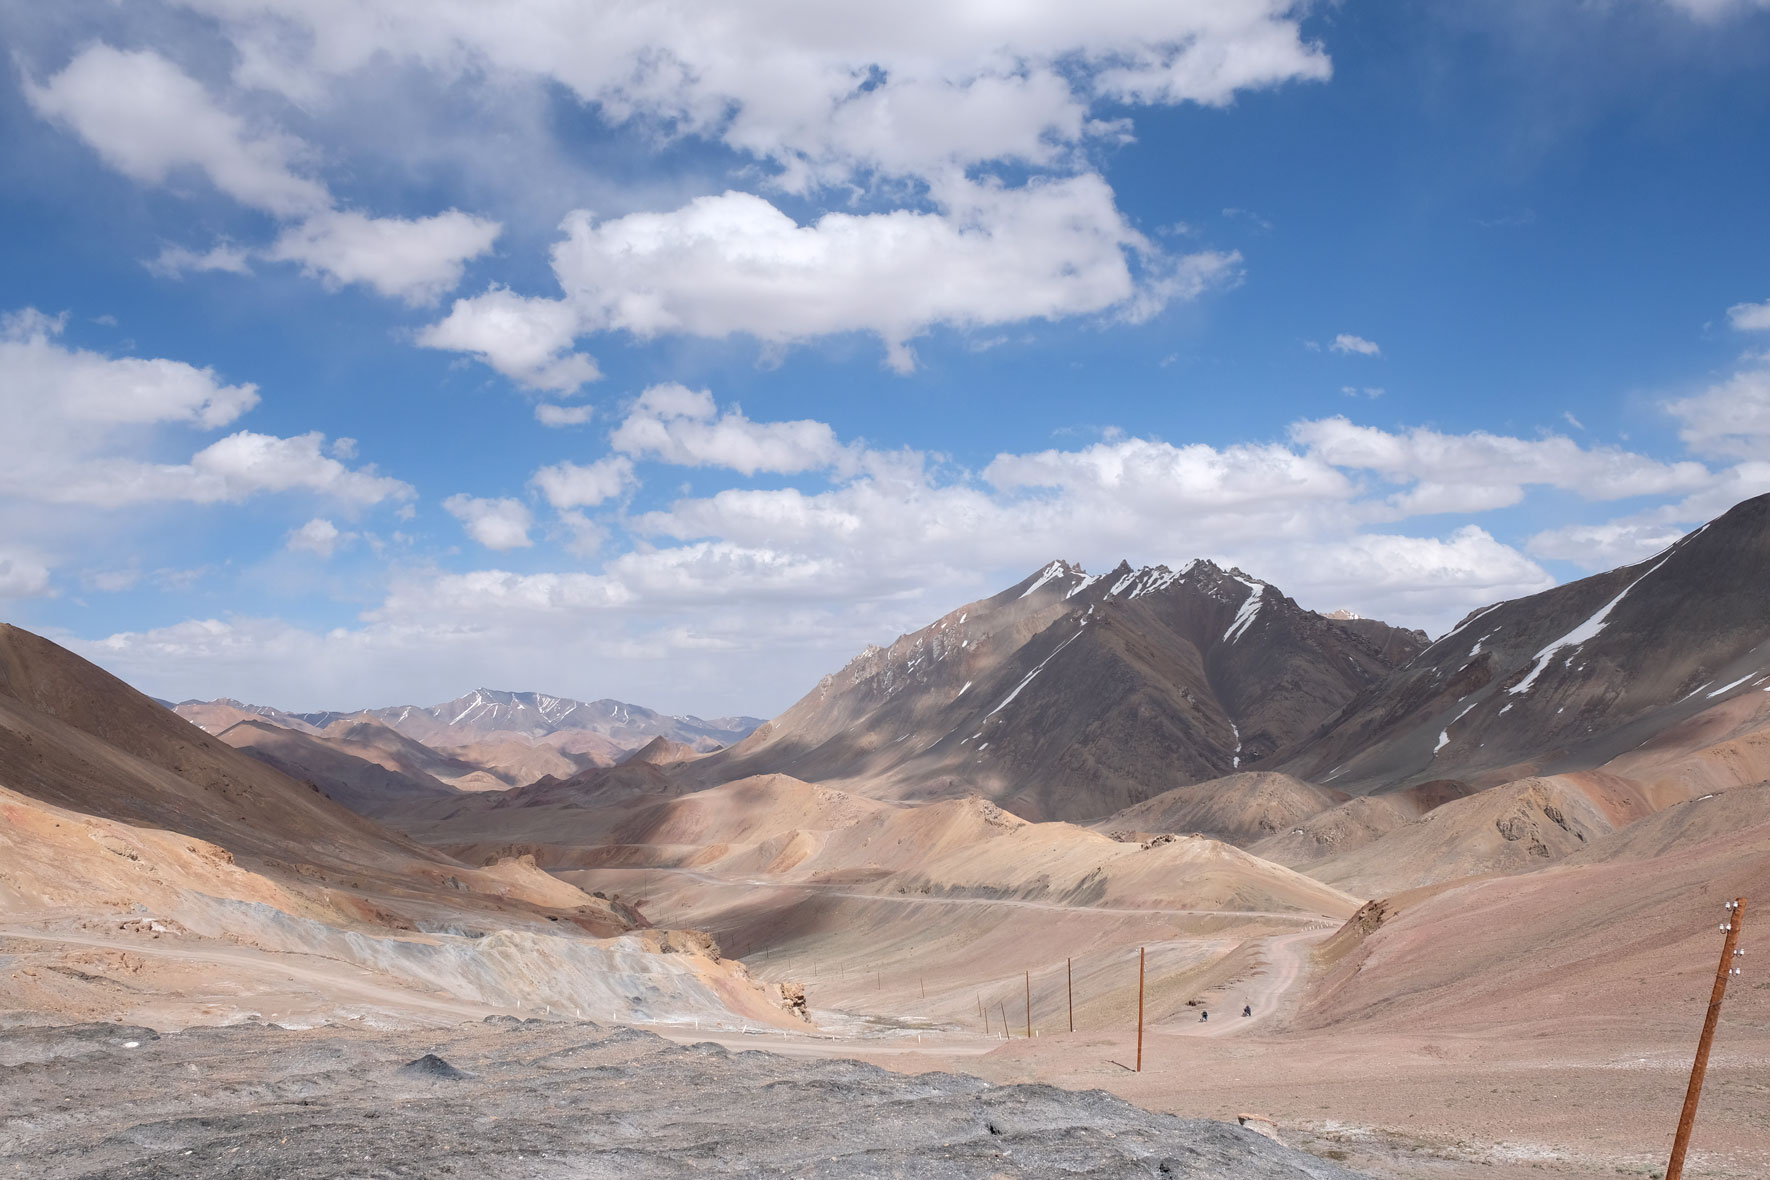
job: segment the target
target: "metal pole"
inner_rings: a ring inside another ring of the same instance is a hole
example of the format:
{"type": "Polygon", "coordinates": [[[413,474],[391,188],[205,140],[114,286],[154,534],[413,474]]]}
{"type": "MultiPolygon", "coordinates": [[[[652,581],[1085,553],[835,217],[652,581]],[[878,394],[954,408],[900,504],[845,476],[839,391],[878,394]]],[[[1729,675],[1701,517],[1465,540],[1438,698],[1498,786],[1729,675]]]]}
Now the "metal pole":
{"type": "Polygon", "coordinates": [[[1729,905],[1730,920],[1721,927],[1726,933],[1721,959],[1701,1035],[1666,1174],[1665,1180],[1681,1180],[1686,1152],[1693,1127],[1711,1046],[1735,953],[1746,905],[1745,899],[1739,897],[1729,905]]]}
{"type": "Polygon", "coordinates": [[[1137,1042],[1136,1071],[1141,1072],[1143,1040],[1144,1014],[1144,984],[1146,953],[1146,948],[1140,948],[1139,973],[1139,1000],[1137,1042]]]}
{"type": "Polygon", "coordinates": [[[1066,957],[1066,974],[1068,985],[1069,1031],[1074,1033],[1073,988],[1073,964],[1072,959],[1066,957]]]}
{"type": "Polygon", "coordinates": [[[1026,1017],[1026,1033],[1027,1039],[1031,1039],[1032,1035],[1030,1021],[1030,970],[1026,970],[1025,975],[1026,1017]]]}

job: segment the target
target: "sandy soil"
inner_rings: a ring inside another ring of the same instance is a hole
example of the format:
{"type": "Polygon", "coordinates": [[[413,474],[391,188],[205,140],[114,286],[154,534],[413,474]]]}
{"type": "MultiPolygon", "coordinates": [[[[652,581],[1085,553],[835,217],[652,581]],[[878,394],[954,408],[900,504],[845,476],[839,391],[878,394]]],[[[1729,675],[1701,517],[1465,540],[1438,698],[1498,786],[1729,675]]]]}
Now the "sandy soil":
{"type": "MultiPolygon", "coordinates": [[[[645,896],[654,919],[694,921],[712,929],[764,979],[804,979],[819,1023],[842,1036],[839,1043],[808,1041],[787,1052],[845,1052],[895,1070],[957,1069],[996,1081],[1107,1089],[1151,1110],[1219,1120],[1256,1113],[1274,1119],[1284,1139],[1388,1179],[1652,1175],[1664,1167],[1706,998],[1699,978],[1714,971],[1699,930],[1686,957],[1700,957],[1631,1004],[1621,1001],[1634,977],[1589,992],[1583,1013],[1539,996],[1528,1010],[1507,1011],[1469,993],[1464,1010],[1312,1028],[1300,1002],[1332,969],[1315,958],[1334,924],[1299,917],[1103,911],[1003,901],[868,896],[862,888],[788,887],[656,869],[566,874],[575,882],[645,896]],[[1135,1073],[1136,942],[1149,939],[1144,1071],[1135,1073]],[[1078,1032],[1067,1032],[1066,957],[1073,959],[1078,1032]],[[980,1036],[979,999],[988,1005],[992,1040],[980,1036]],[[1033,1039],[1027,1039],[1026,976],[1031,978],[1033,1039]]],[[[1744,1179],[1770,1174],[1770,990],[1760,982],[1735,989],[1721,1027],[1687,1175],[1744,1179]]],[[[1536,905],[1524,878],[1489,885],[1536,905]]],[[[1452,914],[1471,907],[1449,895],[1439,905],[1452,914]]]]}

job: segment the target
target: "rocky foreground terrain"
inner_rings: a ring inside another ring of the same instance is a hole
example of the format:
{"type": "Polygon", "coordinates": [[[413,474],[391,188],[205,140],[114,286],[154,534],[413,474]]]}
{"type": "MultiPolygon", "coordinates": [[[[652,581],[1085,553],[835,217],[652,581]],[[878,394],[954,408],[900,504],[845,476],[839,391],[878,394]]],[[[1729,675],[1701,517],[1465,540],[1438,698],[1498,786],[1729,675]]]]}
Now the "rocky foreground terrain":
{"type": "Polygon", "coordinates": [[[0,1174],[41,1178],[372,1178],[464,1176],[539,1180],[602,1177],[630,1180],[691,1175],[830,1177],[1191,1177],[1215,1180],[1356,1180],[1359,1174],[1228,1124],[1149,1113],[1098,1090],[1074,1092],[1043,1085],[995,1085],[951,1072],[905,1076],[852,1060],[803,1061],[755,1050],[732,1052],[712,1042],[680,1046],[646,1031],[504,1018],[445,1031],[377,1032],[330,1028],[296,1031],[255,1024],[167,1033],[116,1023],[0,1030],[0,1174]]]}

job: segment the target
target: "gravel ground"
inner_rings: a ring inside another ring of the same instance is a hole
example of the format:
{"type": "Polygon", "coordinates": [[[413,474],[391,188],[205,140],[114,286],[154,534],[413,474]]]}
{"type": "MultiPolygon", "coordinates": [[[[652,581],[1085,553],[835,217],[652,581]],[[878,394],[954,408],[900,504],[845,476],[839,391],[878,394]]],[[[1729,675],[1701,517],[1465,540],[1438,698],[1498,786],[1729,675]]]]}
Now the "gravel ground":
{"type": "Polygon", "coordinates": [[[254,1024],[160,1035],[141,1027],[106,1024],[0,1029],[0,1176],[158,1178],[402,1178],[455,1176],[547,1180],[606,1176],[627,1180],[694,1175],[825,1177],[1190,1177],[1214,1180],[1356,1180],[1361,1175],[1228,1124],[1149,1113],[1099,1090],[1075,1092],[1044,1085],[994,1085],[952,1072],[906,1076],[851,1060],[799,1060],[705,1043],[681,1046],[641,1030],[497,1018],[443,1032],[376,1032],[334,1028],[295,1031],[254,1024]]]}

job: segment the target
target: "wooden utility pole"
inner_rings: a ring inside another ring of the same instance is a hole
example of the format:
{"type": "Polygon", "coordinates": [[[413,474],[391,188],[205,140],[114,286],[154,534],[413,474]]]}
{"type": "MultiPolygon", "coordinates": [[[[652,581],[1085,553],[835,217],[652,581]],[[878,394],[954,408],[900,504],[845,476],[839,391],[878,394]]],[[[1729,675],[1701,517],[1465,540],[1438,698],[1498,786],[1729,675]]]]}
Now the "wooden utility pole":
{"type": "Polygon", "coordinates": [[[1144,987],[1146,952],[1146,948],[1140,948],[1139,971],[1139,1001],[1136,1060],[1136,1071],[1141,1072],[1143,1040],[1144,1012],[1144,987]]]}
{"type": "Polygon", "coordinates": [[[1025,975],[1026,1019],[1026,1038],[1030,1040],[1032,1035],[1030,1021],[1030,970],[1026,970],[1025,975]]]}
{"type": "Polygon", "coordinates": [[[999,1002],[999,1010],[1004,1039],[1011,1039],[1011,1031],[1006,1023],[1005,1008],[1005,1002],[999,1002]]]}
{"type": "Polygon", "coordinates": [[[1068,989],[1069,1031],[1074,1033],[1073,986],[1073,960],[1066,957],[1066,973],[1068,989]]]}
{"type": "Polygon", "coordinates": [[[1729,976],[1734,971],[1733,960],[1739,952],[1737,946],[1746,904],[1745,899],[1740,898],[1728,903],[1729,920],[1720,926],[1725,935],[1720,963],[1700,1039],[1666,1174],[1665,1180],[1681,1180],[1686,1152],[1693,1127],[1712,1042],[1729,976]]]}

